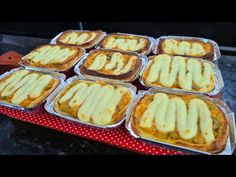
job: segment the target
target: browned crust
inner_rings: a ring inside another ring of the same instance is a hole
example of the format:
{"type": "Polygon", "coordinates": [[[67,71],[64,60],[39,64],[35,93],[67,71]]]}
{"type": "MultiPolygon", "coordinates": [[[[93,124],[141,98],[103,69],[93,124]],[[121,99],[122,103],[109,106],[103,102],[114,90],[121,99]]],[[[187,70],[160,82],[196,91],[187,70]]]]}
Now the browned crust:
{"type": "MultiPolygon", "coordinates": [[[[154,56],[150,56],[149,59],[151,63],[147,66],[142,74],[141,78],[142,78],[145,85],[149,87],[153,86],[157,86],[161,87],[177,89],[181,90],[185,90],[181,88],[180,87],[178,81],[177,82],[178,78],[173,86],[169,87],[163,86],[158,79],[158,83],[154,82],[156,83],[148,84],[146,80],[146,79],[150,71],[150,69],[153,64],[153,59],[157,56],[159,55],[152,55],[154,56]]],[[[192,89],[191,91],[195,92],[204,93],[208,93],[214,90],[215,86],[215,79],[213,74],[211,78],[211,82],[207,87],[207,91],[201,91],[201,89],[192,89]]],[[[173,57],[173,55],[165,54],[168,55],[172,57],[173,57]]],[[[201,66],[203,62],[200,61],[201,64],[201,66]]],[[[185,59],[188,60],[188,58],[185,59]]]]}
{"type": "MultiPolygon", "coordinates": [[[[206,45],[210,45],[211,47],[211,51],[206,54],[201,56],[185,55],[179,55],[178,53],[178,56],[189,57],[193,57],[205,59],[211,61],[213,60],[214,56],[214,49],[213,45],[209,42],[205,43],[199,40],[195,39],[184,39],[184,40],[176,38],[172,38],[175,40],[180,42],[183,41],[194,42],[198,42],[205,46],[206,45]]],[[[157,47],[157,54],[165,54],[164,50],[163,49],[163,42],[167,39],[160,39],[159,43],[157,47]]]]}
{"type": "Polygon", "coordinates": [[[85,50],[81,48],[77,48],[72,46],[68,46],[57,44],[49,44],[45,45],[42,45],[36,48],[29,53],[34,52],[40,48],[42,47],[49,46],[59,46],[64,48],[68,48],[72,50],[75,50],[76,52],[75,54],[69,57],[62,63],[56,63],[45,65],[39,63],[35,63],[29,60],[26,56],[22,58],[22,64],[26,66],[36,67],[48,69],[53,70],[61,71],[65,71],[71,68],[74,64],[78,62],[84,54],[85,52],[85,50]]]}
{"type": "MultiPolygon", "coordinates": [[[[143,102],[146,95],[142,98],[141,98],[135,106],[133,110],[134,110],[131,117],[131,126],[133,131],[137,134],[143,137],[145,137],[154,140],[181,146],[211,153],[218,153],[225,149],[228,137],[228,128],[226,116],[220,108],[218,107],[213,103],[207,100],[200,98],[201,99],[206,103],[208,107],[212,107],[209,109],[212,109],[211,112],[214,116],[218,116],[216,118],[220,123],[220,125],[217,132],[217,136],[215,140],[211,143],[208,144],[204,143],[192,143],[186,140],[184,140],[179,137],[177,139],[171,138],[162,138],[157,135],[161,135],[163,134],[168,137],[167,135],[169,134],[165,133],[161,133],[156,130],[151,129],[153,130],[148,131],[139,126],[139,123],[140,117],[136,117],[138,109],[137,108],[142,101],[143,99],[143,102]]],[[[180,97],[185,100],[189,99],[188,97],[192,98],[191,97],[195,98],[198,96],[192,95],[185,95],[180,97]]],[[[140,108],[139,112],[145,113],[145,109],[138,107],[140,108]]],[[[170,95],[175,96],[172,94],[168,94],[170,97],[170,95]]],[[[144,104],[145,102],[141,103],[144,104]]],[[[148,95],[149,96],[152,94],[148,95]]]]}
{"type": "MultiPolygon", "coordinates": [[[[106,48],[104,47],[110,37],[117,37],[121,36],[127,39],[128,38],[138,39],[141,38],[145,39],[147,43],[145,47],[142,49],[140,49],[136,51],[128,51],[131,52],[135,52],[144,54],[148,54],[150,49],[151,43],[151,42],[147,37],[143,37],[134,35],[123,34],[111,33],[110,34],[106,36],[99,42],[98,46],[102,47],[100,48],[106,48]]],[[[115,49],[120,50],[122,49],[116,48],[112,48],[115,49]]]]}
{"type": "MultiPolygon", "coordinates": [[[[42,95],[29,103],[27,106],[20,105],[18,105],[23,107],[26,108],[33,108],[43,103],[48,96],[53,92],[60,83],[60,80],[55,78],[54,77],[52,83],[53,81],[53,83],[51,87],[49,87],[51,88],[43,91],[42,90],[42,95]]],[[[10,77],[11,77],[12,74],[15,74],[13,73],[0,80],[0,83],[10,77]]],[[[0,99],[1,102],[7,103],[11,103],[11,102],[4,100],[0,99]]],[[[32,72],[28,74],[34,73],[37,73],[41,75],[43,75],[42,73],[38,72],[32,72]]]]}
{"type": "Polygon", "coordinates": [[[61,44],[77,47],[83,47],[81,48],[89,49],[95,46],[98,42],[100,40],[101,36],[105,34],[106,33],[100,30],[94,31],[89,31],[85,30],[84,33],[91,32],[93,32],[97,33],[96,37],[92,40],[85,43],[79,45],[77,44],[72,44],[64,43],[61,41],[60,40],[65,36],[70,33],[73,32],[79,33],[83,33],[81,30],[81,32],[76,30],[66,30],[68,31],[64,31],[57,39],[56,42],[57,44],[61,44]]]}
{"type": "MultiPolygon", "coordinates": [[[[130,104],[131,100],[131,94],[129,93],[125,93],[127,94],[123,95],[123,98],[118,105],[117,108],[114,113],[111,122],[107,125],[112,125],[117,123],[123,119],[126,114],[127,109],[129,104],[130,104]]],[[[54,100],[54,105],[53,107],[55,111],[63,115],[69,116],[74,118],[77,119],[79,118],[72,114],[72,112],[62,110],[60,105],[59,102],[60,98],[72,87],[76,84],[80,82],[92,83],[96,83],[91,81],[76,80],[65,87],[58,95],[55,101],[54,100]]],[[[95,81],[98,83],[102,85],[107,85],[106,83],[99,81],[95,81]]],[[[93,124],[93,120],[91,119],[90,118],[89,123],[93,124]]]]}
{"type": "Polygon", "coordinates": [[[139,56],[135,54],[133,54],[126,52],[119,51],[115,50],[97,49],[98,50],[93,50],[87,58],[87,59],[84,60],[82,65],[80,67],[80,72],[83,74],[91,75],[96,76],[109,78],[114,79],[126,80],[130,80],[134,79],[141,68],[142,64],[142,62],[139,56]],[[105,52],[110,54],[116,52],[118,52],[124,55],[135,56],[138,58],[136,63],[134,67],[128,72],[123,74],[117,75],[111,75],[107,74],[92,70],[87,69],[84,65],[84,62],[89,58],[91,54],[98,53],[98,55],[101,51],[105,51],[105,52]]]}

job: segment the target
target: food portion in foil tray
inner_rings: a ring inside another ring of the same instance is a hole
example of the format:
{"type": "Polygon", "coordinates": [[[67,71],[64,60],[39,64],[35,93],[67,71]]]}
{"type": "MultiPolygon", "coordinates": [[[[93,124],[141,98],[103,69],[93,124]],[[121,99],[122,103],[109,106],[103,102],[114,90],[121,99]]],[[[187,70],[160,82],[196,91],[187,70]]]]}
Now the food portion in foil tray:
{"type": "Polygon", "coordinates": [[[28,66],[42,68],[53,70],[61,71],[65,71],[71,68],[75,63],[79,61],[84,54],[85,50],[81,48],[71,47],[73,46],[68,46],[53,44],[49,44],[47,45],[39,46],[28,54],[22,58],[22,64],[26,66],[28,66]]]}
{"type": "Polygon", "coordinates": [[[82,47],[86,49],[89,49],[95,46],[103,36],[104,34],[105,36],[105,32],[99,30],[97,31],[92,31],[84,30],[80,31],[74,30],[69,30],[64,32],[57,38],[56,43],[60,44],[71,45],[79,47],[82,47]]]}
{"type": "Polygon", "coordinates": [[[177,95],[157,92],[147,94],[142,97],[134,108],[131,121],[131,126],[133,131],[140,136],[156,141],[167,143],[212,153],[216,153],[222,151],[226,145],[228,136],[228,129],[226,117],[220,108],[211,101],[198,97],[195,95],[177,95]]]}
{"type": "Polygon", "coordinates": [[[150,52],[151,46],[151,42],[149,38],[147,37],[140,36],[134,35],[114,33],[108,35],[99,43],[99,47],[103,48],[114,49],[131,52],[135,52],[143,54],[147,54],[150,52]]]}
{"type": "Polygon", "coordinates": [[[32,108],[44,102],[45,100],[59,84],[61,80],[54,78],[52,76],[48,74],[44,74],[40,72],[22,69],[12,73],[1,79],[0,80],[0,102],[7,103],[24,107],[25,108],[32,108]]]}
{"type": "Polygon", "coordinates": [[[191,91],[205,93],[212,91],[215,87],[214,71],[213,64],[207,61],[195,59],[188,58],[180,56],[173,56],[165,54],[159,54],[161,55],[150,56],[149,64],[143,72],[141,77],[145,85],[150,87],[157,86],[166,88],[179,89],[187,91],[191,91]]]}
{"type": "Polygon", "coordinates": [[[81,121],[102,126],[115,124],[120,121],[125,117],[129,104],[131,103],[132,97],[131,93],[129,89],[123,86],[119,85],[111,85],[101,81],[94,82],[94,81],[76,80],[66,86],[59,94],[56,98],[54,105],[54,110],[59,113],[65,115],[72,117],[81,121]]]}
{"type": "Polygon", "coordinates": [[[93,50],[83,62],[83,63],[80,67],[80,72],[84,74],[92,75],[102,77],[114,79],[129,80],[131,80],[136,77],[137,74],[140,70],[142,66],[142,61],[139,56],[139,55],[132,53],[125,52],[114,50],[100,49],[96,49],[98,50],[93,50]]]}
{"type": "Polygon", "coordinates": [[[160,39],[160,40],[157,47],[157,54],[167,54],[184,56],[191,57],[202,58],[210,60],[212,60],[214,56],[214,46],[209,42],[205,42],[201,40],[195,39],[182,39],[174,37],[169,37],[171,38],[166,38],[160,39]]]}

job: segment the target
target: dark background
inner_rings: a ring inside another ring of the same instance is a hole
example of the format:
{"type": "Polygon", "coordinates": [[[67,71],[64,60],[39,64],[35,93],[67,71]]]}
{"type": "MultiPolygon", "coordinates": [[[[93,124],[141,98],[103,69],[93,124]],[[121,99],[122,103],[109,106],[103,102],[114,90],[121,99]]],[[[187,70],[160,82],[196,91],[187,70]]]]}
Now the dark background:
{"type": "MultiPolygon", "coordinates": [[[[100,29],[108,33],[115,32],[124,32],[138,34],[146,35],[150,36],[157,37],[164,35],[182,35],[208,38],[217,41],[220,46],[225,46],[236,47],[236,23],[231,23],[227,22],[223,23],[210,22],[198,23],[200,22],[191,23],[183,22],[179,23],[175,22],[171,23],[170,22],[166,23],[160,22],[156,23],[128,22],[111,23],[107,22],[82,22],[83,29],[88,29],[93,30],[100,29]]],[[[69,29],[80,29],[80,22],[60,23],[50,23],[0,23],[0,34],[10,34],[27,36],[40,37],[51,38],[60,32],[69,29]]]]}

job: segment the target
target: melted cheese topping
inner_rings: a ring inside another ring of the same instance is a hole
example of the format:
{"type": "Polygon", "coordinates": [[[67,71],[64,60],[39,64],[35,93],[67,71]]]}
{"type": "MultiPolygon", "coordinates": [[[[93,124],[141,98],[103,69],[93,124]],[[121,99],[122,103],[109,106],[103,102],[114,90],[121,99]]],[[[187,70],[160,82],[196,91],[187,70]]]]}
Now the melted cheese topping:
{"type": "Polygon", "coordinates": [[[101,54],[97,56],[92,64],[88,69],[93,70],[99,70],[103,68],[106,63],[107,59],[107,56],[103,54],[101,54]]]}
{"type": "Polygon", "coordinates": [[[191,42],[191,43],[187,41],[183,41],[179,42],[175,40],[171,39],[166,39],[165,41],[164,39],[163,46],[164,46],[163,51],[168,54],[186,55],[191,56],[198,56],[198,55],[202,56],[206,54],[206,52],[203,45],[201,43],[197,42],[191,42]]]}
{"type": "Polygon", "coordinates": [[[146,45],[146,40],[142,38],[138,39],[132,39],[126,38],[128,39],[123,38],[119,38],[118,36],[118,38],[110,37],[106,43],[104,47],[106,48],[113,49],[117,48],[118,49],[125,51],[137,51],[144,48],[146,45]]]}
{"type": "Polygon", "coordinates": [[[172,132],[177,130],[181,138],[186,139],[190,139],[196,136],[199,128],[202,136],[207,143],[211,143],[215,138],[213,132],[213,122],[211,117],[211,113],[205,102],[199,99],[191,99],[188,105],[184,104],[186,103],[180,98],[176,97],[169,99],[168,95],[161,93],[155,94],[152,102],[148,106],[146,110],[142,116],[140,122],[140,126],[144,128],[150,128],[154,124],[157,130],[164,133],[172,132]],[[198,124],[199,121],[199,126],[198,124]]]}
{"type": "Polygon", "coordinates": [[[193,83],[199,88],[203,90],[208,86],[211,84],[211,79],[213,76],[213,70],[211,65],[207,62],[203,62],[202,66],[199,61],[192,59],[187,59],[183,57],[178,56],[174,56],[172,59],[170,55],[162,54],[155,57],[151,65],[150,70],[146,78],[146,83],[151,84],[158,81],[162,85],[166,87],[171,87],[177,82],[180,87],[181,88],[187,90],[193,90],[193,83]],[[178,80],[177,78],[178,75],[178,80]]]}
{"type": "Polygon", "coordinates": [[[105,70],[103,71],[113,70],[113,73],[111,74],[118,75],[123,74],[128,72],[132,69],[132,65],[134,64],[136,57],[134,58],[130,58],[128,62],[126,64],[124,60],[125,60],[122,54],[118,52],[116,52],[112,54],[111,58],[108,58],[108,56],[104,54],[100,54],[96,56],[92,63],[88,68],[90,70],[96,70],[94,71],[105,70]]]}
{"type": "Polygon", "coordinates": [[[8,78],[0,83],[0,97],[6,99],[10,98],[10,103],[17,104],[15,105],[20,105],[21,103],[27,99],[29,99],[32,101],[36,99],[41,95],[43,91],[53,79],[53,77],[49,75],[44,75],[36,73],[31,73],[30,71],[26,70],[21,70],[14,73],[8,78]]]}
{"type": "Polygon", "coordinates": [[[40,47],[40,48],[35,50],[31,52],[27,55],[24,57],[28,60],[35,63],[39,63],[43,65],[51,64],[56,63],[62,63],[70,57],[74,55],[76,52],[76,51],[69,48],[58,46],[51,46],[45,45],[47,46],[40,47]]]}
{"type": "Polygon", "coordinates": [[[69,101],[68,105],[72,108],[79,108],[77,112],[77,116],[80,120],[84,122],[88,122],[92,119],[95,124],[101,125],[105,125],[109,124],[112,120],[113,115],[124,94],[129,91],[127,89],[123,87],[119,87],[115,88],[114,86],[109,85],[105,85],[103,86],[97,83],[92,83],[92,84],[81,82],[79,82],[68,90],[59,100],[59,103],[62,104],[67,101],[69,101]]]}
{"type": "Polygon", "coordinates": [[[88,42],[94,39],[95,39],[96,35],[96,33],[94,32],[88,32],[90,33],[85,32],[81,33],[72,32],[64,34],[63,38],[59,40],[61,41],[61,42],[69,44],[75,44],[80,45],[88,42]]]}

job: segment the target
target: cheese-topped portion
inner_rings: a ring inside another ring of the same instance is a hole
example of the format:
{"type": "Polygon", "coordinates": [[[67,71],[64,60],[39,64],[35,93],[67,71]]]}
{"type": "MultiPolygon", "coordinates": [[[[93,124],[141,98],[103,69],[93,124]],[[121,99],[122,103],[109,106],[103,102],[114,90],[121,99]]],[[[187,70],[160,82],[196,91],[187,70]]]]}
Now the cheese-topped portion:
{"type": "Polygon", "coordinates": [[[212,51],[212,47],[209,43],[205,43],[196,41],[190,41],[170,39],[165,39],[162,43],[162,48],[163,52],[167,54],[180,55],[198,57],[202,57],[212,51]]]}
{"type": "Polygon", "coordinates": [[[74,57],[78,52],[76,48],[67,47],[58,45],[45,45],[41,47],[38,47],[40,48],[34,50],[24,57],[24,58],[33,63],[42,64],[40,65],[57,64],[61,64],[68,60],[70,58],[74,57]]]}
{"type": "Polygon", "coordinates": [[[193,91],[205,92],[210,91],[214,89],[214,77],[212,65],[207,62],[201,62],[195,59],[189,59],[184,57],[178,56],[170,56],[165,54],[161,54],[154,57],[147,68],[144,72],[142,77],[144,78],[145,82],[149,85],[154,85],[166,87],[171,88],[178,88],[186,90],[193,91]]]}
{"type": "Polygon", "coordinates": [[[73,31],[71,32],[65,33],[60,36],[59,41],[66,44],[71,44],[80,45],[91,41],[95,39],[97,35],[97,33],[95,32],[79,32],[73,31]]]}
{"type": "Polygon", "coordinates": [[[91,122],[98,125],[107,125],[112,123],[113,119],[121,113],[120,111],[125,111],[131,99],[129,90],[122,86],[115,86],[104,84],[93,82],[81,82],[67,86],[70,88],[66,88],[65,87],[66,91],[62,91],[63,95],[59,96],[56,102],[59,104],[59,111],[66,112],[74,117],[79,119],[83,122],[91,122]],[[128,100],[123,103],[123,99],[127,99],[128,100]]]}
{"type": "Polygon", "coordinates": [[[126,55],[125,57],[122,53],[116,52],[111,53],[113,54],[107,53],[99,53],[93,57],[85,61],[85,65],[87,68],[87,69],[96,71],[107,74],[114,75],[118,75],[126,73],[132,70],[136,63],[137,63],[138,57],[136,56],[132,56],[126,55]]]}
{"type": "Polygon", "coordinates": [[[41,97],[44,93],[45,92],[53,88],[54,86],[54,79],[51,75],[43,74],[38,72],[34,72],[27,70],[19,70],[12,74],[8,77],[6,79],[2,79],[0,82],[0,100],[6,102],[11,103],[16,105],[20,105],[24,107],[28,107],[31,103],[37,101],[37,99],[41,97]]]}
{"type": "Polygon", "coordinates": [[[179,135],[182,139],[188,140],[195,137],[200,132],[206,143],[211,143],[215,139],[213,131],[213,122],[210,111],[207,105],[203,100],[195,98],[189,101],[188,106],[184,101],[184,100],[178,97],[169,98],[167,94],[162,93],[158,93],[154,95],[153,99],[150,103],[147,108],[144,112],[140,120],[140,126],[144,128],[149,128],[154,125],[159,132],[166,133],[177,131],[179,135]]]}
{"type": "Polygon", "coordinates": [[[144,38],[140,37],[129,36],[123,35],[114,36],[110,35],[112,36],[106,37],[108,38],[103,41],[105,41],[103,45],[103,47],[110,49],[117,49],[125,51],[131,51],[133,52],[143,50],[148,44],[148,40],[144,38]]]}

